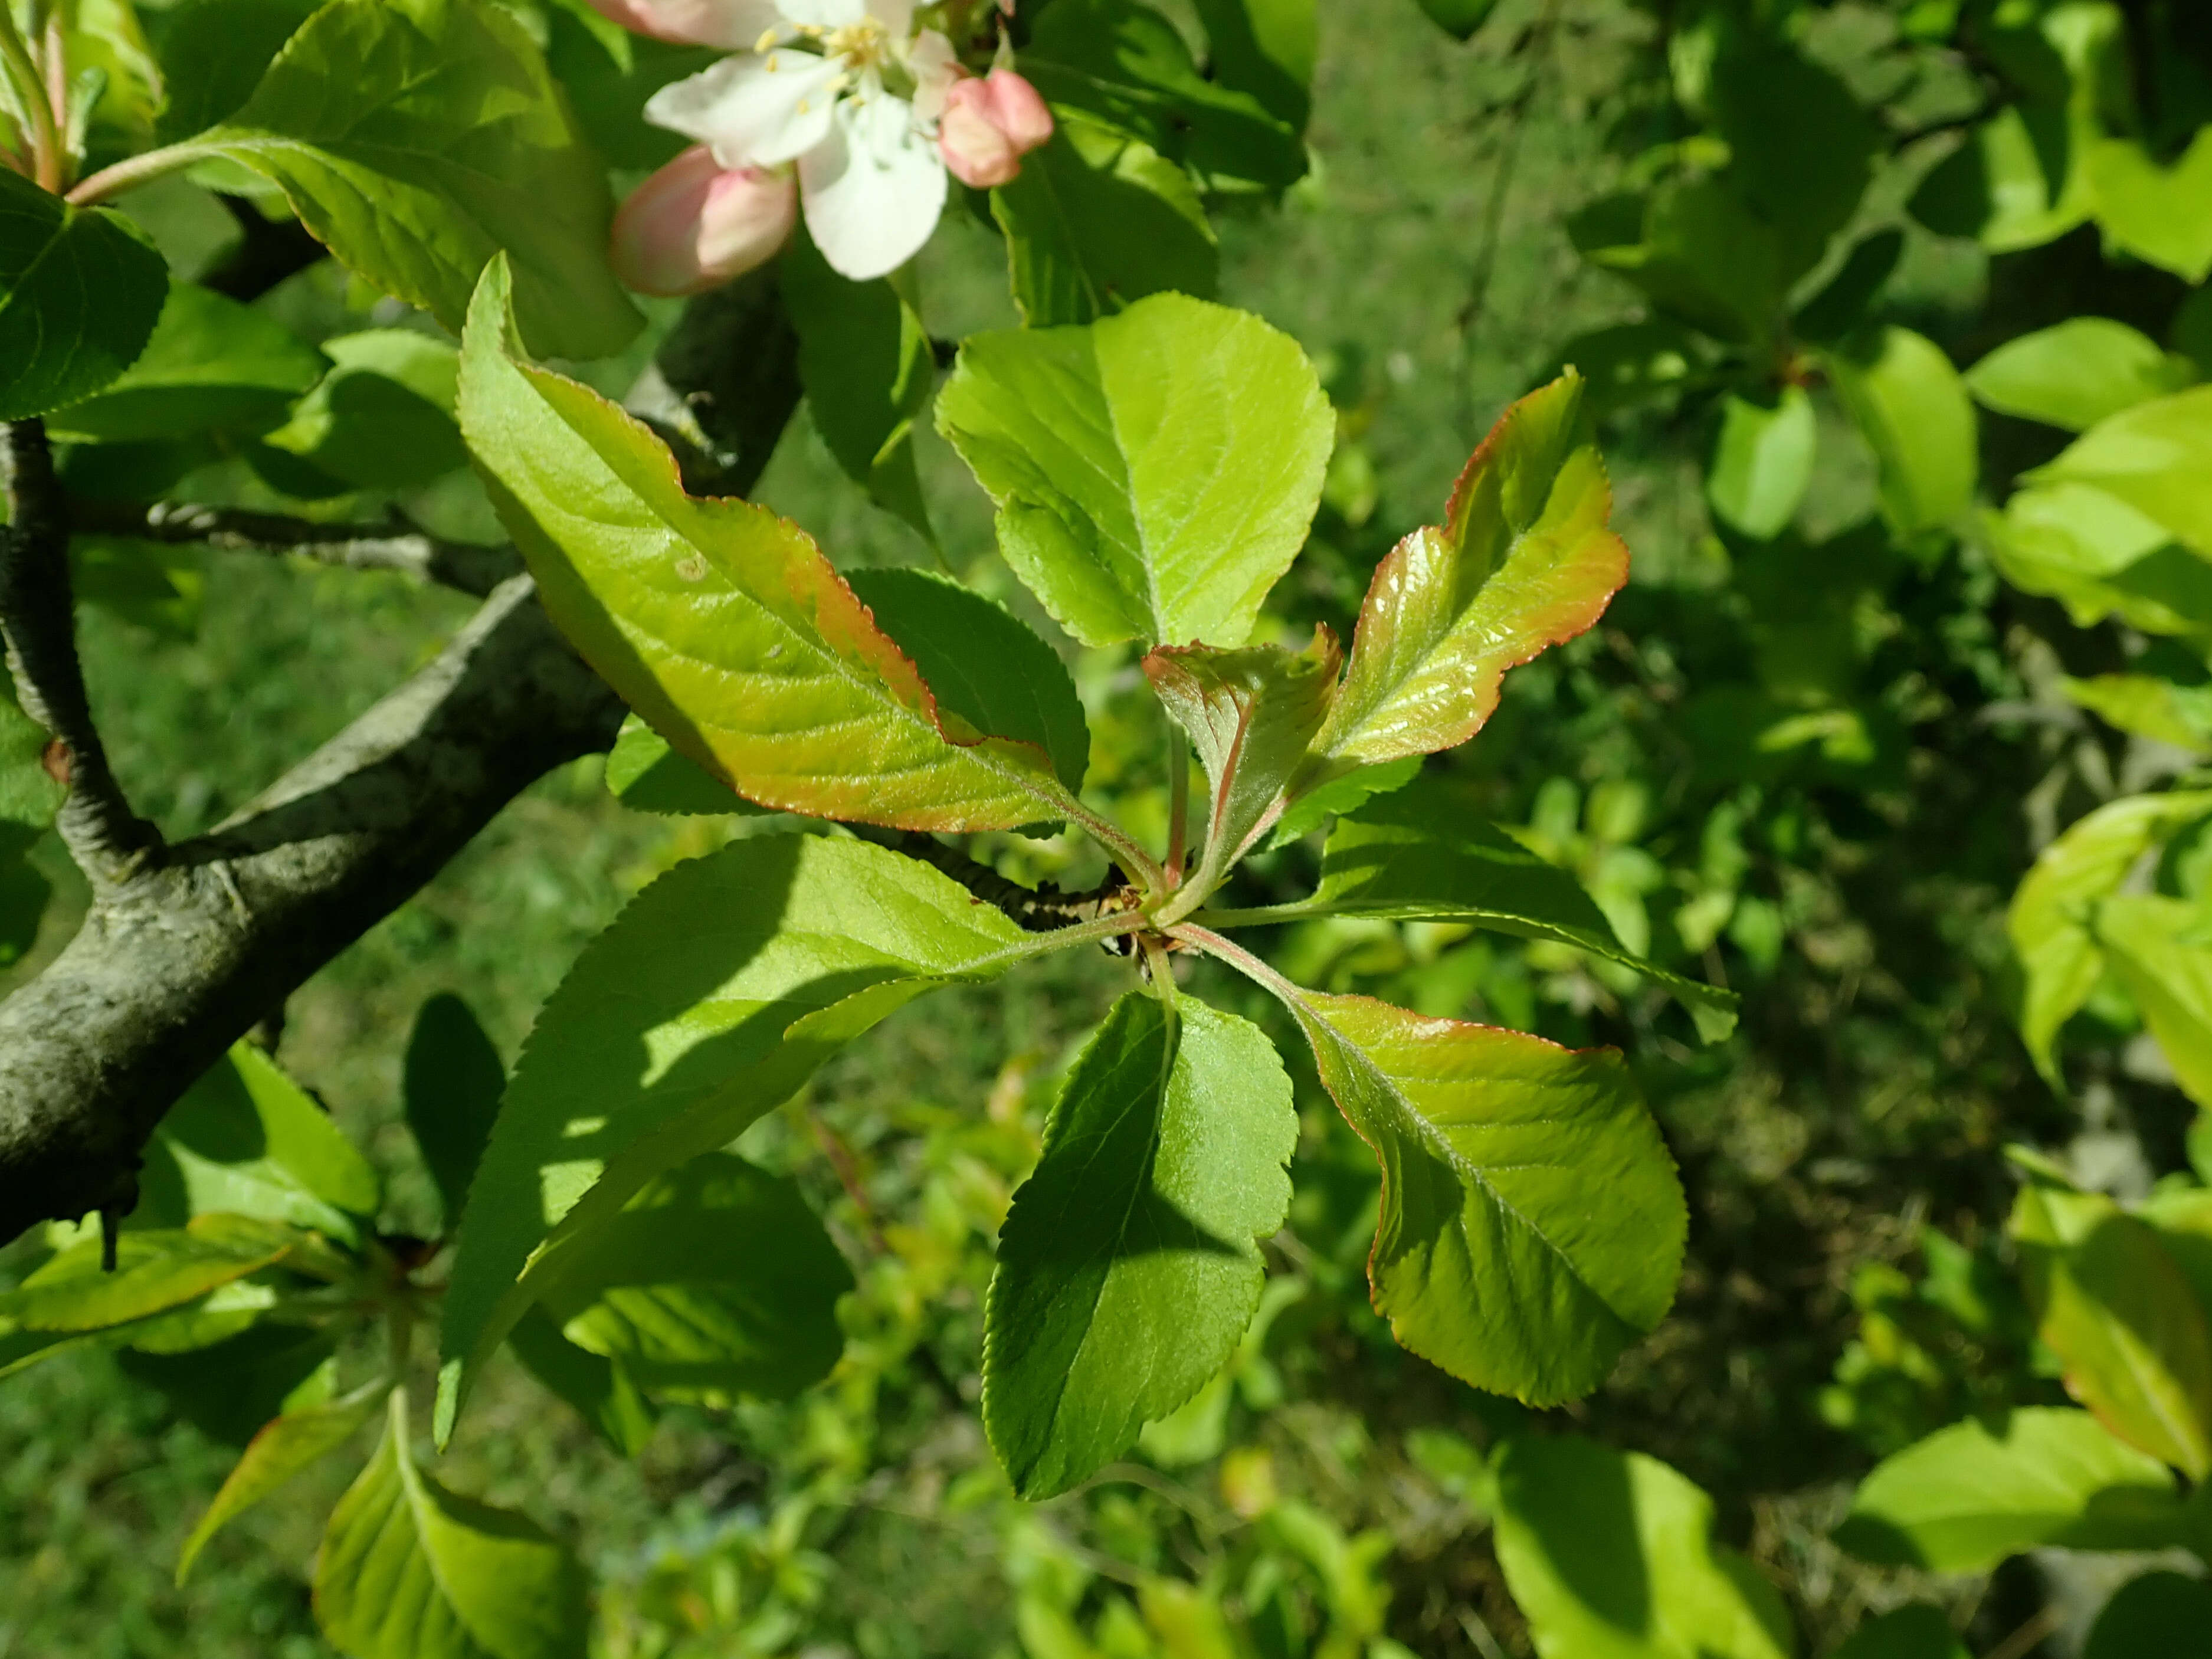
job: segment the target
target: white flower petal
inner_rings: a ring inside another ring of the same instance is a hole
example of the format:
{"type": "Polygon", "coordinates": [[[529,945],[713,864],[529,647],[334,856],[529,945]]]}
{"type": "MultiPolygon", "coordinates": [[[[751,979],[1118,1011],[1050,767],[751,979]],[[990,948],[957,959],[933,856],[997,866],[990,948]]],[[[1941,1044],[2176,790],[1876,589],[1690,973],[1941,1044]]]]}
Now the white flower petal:
{"type": "Polygon", "coordinates": [[[893,40],[903,43],[912,34],[915,0],[864,0],[866,13],[882,25],[893,40]]]}
{"type": "Polygon", "coordinates": [[[724,167],[771,167],[790,161],[821,143],[830,131],[840,64],[811,53],[780,49],[761,57],[734,57],[722,60],[698,74],[661,88],[644,106],[648,121],[708,144],[724,167]]]}
{"type": "Polygon", "coordinates": [[[940,118],[951,88],[962,76],[957,54],[948,38],[937,31],[925,28],[915,39],[906,52],[906,64],[917,85],[912,103],[916,118],[927,127],[940,118]]]}
{"type": "Polygon", "coordinates": [[[787,20],[796,25],[828,29],[844,27],[861,21],[867,14],[863,0],[776,0],[777,8],[787,20]]]}
{"type": "Polygon", "coordinates": [[[932,140],[917,130],[909,106],[896,98],[879,96],[840,102],[830,139],[799,159],[799,179],[804,212],[810,232],[830,265],[851,280],[862,281],[885,275],[907,261],[927,242],[941,213],[947,193],[945,172],[932,140]]]}

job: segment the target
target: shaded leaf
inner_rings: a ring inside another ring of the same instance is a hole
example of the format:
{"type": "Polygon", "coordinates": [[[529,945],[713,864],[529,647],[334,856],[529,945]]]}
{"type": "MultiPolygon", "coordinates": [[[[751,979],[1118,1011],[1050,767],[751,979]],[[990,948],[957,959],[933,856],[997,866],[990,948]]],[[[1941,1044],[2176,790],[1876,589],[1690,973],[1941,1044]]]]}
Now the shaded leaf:
{"type": "Polygon", "coordinates": [[[1950,524],[1964,513],[1972,501],[1978,469],[1977,416],[1963,381],[1940,347],[1911,331],[1890,325],[1849,343],[1826,355],[1830,379],[1854,423],[1874,451],[1879,465],[1883,514],[1898,534],[1907,535],[1950,524]]]}
{"type": "Polygon", "coordinates": [[[191,283],[173,283],[143,353],[99,395],[51,413],[46,424],[56,438],[109,442],[149,440],[225,429],[262,431],[282,422],[291,401],[313,386],[325,368],[323,356],[265,313],[191,283]]]}
{"type": "Polygon", "coordinates": [[[1270,851],[1306,836],[1333,816],[1352,813],[1367,799],[1401,788],[1420,774],[1423,757],[1415,756],[1346,772],[1300,795],[1278,822],[1265,847],[1270,851]]]}
{"type": "Polygon", "coordinates": [[[1935,1572],[1982,1571],[2013,1554],[2048,1545],[2085,1549],[2158,1549],[2185,1541],[2191,1535],[2187,1513],[2166,1466],[2112,1437],[2087,1411],[2024,1407],[1991,1425],[1974,1419],[1950,1425],[1882,1462],[1860,1486],[1835,1540],[1851,1553],[1876,1564],[1916,1565],[1935,1572]]]}
{"type": "Polygon", "coordinates": [[[573,1344],[543,1307],[532,1306],[518,1319],[506,1338],[511,1351],[534,1378],[581,1415],[610,1448],[623,1456],[635,1456],[646,1446],[655,1424],[655,1410],[619,1364],[573,1344]]]}
{"type": "Polygon", "coordinates": [[[492,1131],[507,1082],[500,1054],[465,1003],[457,995],[443,992],[427,1000],[417,1013],[403,1062],[403,1115],[440,1196],[443,1224],[449,1233],[460,1224],[468,1190],[492,1131]]]}
{"type": "Polygon", "coordinates": [[[246,101],[281,49],[319,8],[319,0],[187,0],[170,11],[160,37],[159,52],[167,98],[157,123],[157,135],[164,144],[193,137],[231,116],[246,101]]]}
{"type": "Polygon", "coordinates": [[[1197,0],[1197,8],[1208,35],[1210,70],[1222,86],[1252,95],[1267,112],[1297,131],[1304,131],[1310,109],[1310,89],[1318,57],[1318,0],[1197,0]]]}
{"type": "Polygon", "coordinates": [[[1667,182],[1645,197],[1605,198],[1574,215],[1567,225],[1576,246],[1591,262],[1633,283],[1664,313],[1728,342],[1745,343],[1768,339],[1780,321],[1786,286],[1783,272],[1784,253],[1777,232],[1723,180],[1705,178],[1667,182]]]}
{"type": "Polygon", "coordinates": [[[335,1395],[337,1340],[325,1331],[265,1321],[222,1341],[180,1354],[151,1354],[128,1347],[116,1352],[118,1368],[136,1381],[158,1389],[179,1417],[219,1443],[243,1448],[267,1421],[280,1413],[326,1402],[335,1395]]]}
{"type": "Polygon", "coordinates": [[[163,259],[128,222],[106,210],[70,207],[9,169],[0,168],[0,364],[7,365],[0,386],[0,419],[21,419],[82,400],[113,381],[145,349],[168,295],[168,276],[163,259]]]}
{"type": "Polygon", "coordinates": [[[1832,1659],[1973,1659],[1940,1608],[1926,1603],[1912,1603],[1866,1621],[1833,1655],[1832,1659]]]}
{"type": "Polygon", "coordinates": [[[316,1560],[313,1594],[315,1615],[326,1638],[352,1659],[582,1659],[587,1626],[585,1574],[565,1549],[526,1518],[455,1495],[416,1467],[410,1449],[405,1391],[392,1389],[386,1433],[371,1461],[331,1513],[316,1560]]]}
{"type": "Polygon", "coordinates": [[[937,422],[996,503],[999,544],[1010,565],[1059,622],[1085,644],[1103,645],[1133,637],[1156,643],[1240,645],[1249,637],[1265,596],[1297,555],[1317,504],[1335,423],[1313,371],[1294,341],[1249,314],[1176,295],[1158,295],[1087,327],[971,335],[938,402],[937,422]]]}
{"type": "Polygon", "coordinates": [[[1515,1601],[1527,1616],[1539,1653],[1583,1659],[1787,1659],[1795,1650],[1787,1613],[1778,1592],[1747,1559],[1712,1540],[1713,1507],[1711,1498],[1668,1466],[1640,1454],[1616,1452],[1578,1436],[1527,1436],[1510,1439],[1499,1449],[1495,1465],[1496,1551],[1515,1601]]]}
{"type": "Polygon", "coordinates": [[[451,344],[411,330],[379,329],[326,339],[321,347],[336,365],[301,403],[285,426],[266,435],[265,443],[296,457],[343,487],[397,489],[421,487],[465,465],[468,459],[453,418],[458,379],[458,356],[451,344]]]}
{"type": "Polygon", "coordinates": [[[2143,1656],[2187,1653],[2212,1627],[2212,1583],[2169,1570],[2146,1572],[2130,1581],[2112,1595],[2097,1618],[2081,1650],[2081,1659],[2141,1659],[2143,1656]]]}
{"type": "Polygon", "coordinates": [[[1172,291],[1208,299],[1217,288],[1218,257],[1212,228],[1183,169],[1134,137],[1060,109],[1052,139],[1024,159],[1018,177],[992,191],[992,215],[1006,235],[1013,297],[1024,321],[1031,326],[1088,324],[1153,294],[1172,291]]]}
{"type": "Polygon", "coordinates": [[[1904,248],[1904,233],[1893,227],[1873,232],[1856,242],[1835,275],[1798,310],[1791,323],[1791,331],[1801,339],[1826,344],[1844,337],[1859,326],[1867,311],[1895,270],[1904,248]]]}
{"type": "Polygon", "coordinates": [[[198,1557],[216,1531],[238,1515],[265,1498],[307,1468],[337,1449],[374,1414],[390,1390],[391,1383],[380,1381],[339,1400],[305,1407],[281,1415],[266,1424],[248,1444],[184,1544],[175,1571],[175,1581],[180,1587],[186,1580],[198,1557]]]}
{"type": "Polygon", "coordinates": [[[2126,325],[2101,317],[2082,316],[2009,341],[1979,360],[1964,377],[1975,400],[1990,410],[2081,433],[2123,410],[2184,389],[2197,379],[2197,368],[2188,359],[2163,351],[2155,343],[2126,325]]]}
{"type": "Polygon", "coordinates": [[[439,1428],[445,1435],[475,1372],[506,1331],[559,1275],[567,1252],[610,1220],[656,1176],[727,1142],[793,1092],[829,1054],[927,988],[950,981],[986,978],[1048,945],[930,867],[867,843],[810,836],[764,836],[678,866],[647,888],[585,951],[545,1007],[521,1056],[474,1185],[445,1311],[439,1428]]]}
{"type": "Polygon", "coordinates": [[[1260,1298],[1265,1272],[1255,1242],[1280,1227],[1291,1197],[1285,1165],[1298,1135],[1289,1079],[1259,1028],[1183,996],[1173,1009],[1143,991],[1121,998],[1072,1070],[1048,1121],[1040,1164],[1018,1193],[1004,1228],[988,1304],[982,1411],[991,1441],[1020,1496],[1042,1499],[1075,1486],[1133,1443],[1146,1422],[1164,1418],[1189,1400],[1228,1361],[1260,1298]]]}
{"type": "Polygon", "coordinates": [[[1792,282],[1818,264],[1831,239],[1850,222],[1871,179],[1873,158],[1887,148],[1881,130],[1837,75],[1763,30],[1729,30],[1711,69],[1709,95],[1715,125],[1731,149],[1728,179],[1781,237],[1783,281],[1792,282]]]}
{"type": "Polygon", "coordinates": [[[1497,0],[1417,0],[1422,10],[1441,28],[1462,40],[1469,39],[1493,9],[1497,0]]]}
{"type": "Polygon", "coordinates": [[[500,515],[536,575],[545,607],[586,659],[678,750],[762,805],[924,830],[1006,828],[1060,816],[1061,790],[1041,748],[975,729],[939,707],[929,687],[809,538],[793,525],[746,501],[688,496],[667,449],[641,424],[585,386],[515,361],[507,328],[505,267],[495,263],[480,292],[464,346],[462,426],[500,515]]]}
{"type": "Polygon", "coordinates": [[[1591,627],[1627,576],[1627,549],[1606,526],[1612,495],[1595,449],[1576,437],[1581,382],[1571,374],[1513,404],[1476,451],[1454,487],[1443,525],[1414,531],[1381,561],[1363,604],[1343,683],[1297,794],[1357,767],[1455,746],[1475,734],[1495,708],[1504,671],[1591,627]]]}
{"type": "Polygon", "coordinates": [[[677,815],[762,815],[764,810],[732,792],[729,786],[674,749],[635,713],[627,714],[606,762],[605,780],[609,790],[634,810],[677,815]]]}

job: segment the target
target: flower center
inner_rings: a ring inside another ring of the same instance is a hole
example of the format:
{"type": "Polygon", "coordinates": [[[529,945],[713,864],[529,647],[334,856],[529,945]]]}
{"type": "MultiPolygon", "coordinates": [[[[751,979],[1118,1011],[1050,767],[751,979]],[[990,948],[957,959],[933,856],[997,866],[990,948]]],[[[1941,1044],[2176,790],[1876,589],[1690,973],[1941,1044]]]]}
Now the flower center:
{"type": "Polygon", "coordinates": [[[881,70],[892,57],[892,44],[884,26],[873,18],[864,18],[860,21],[830,29],[823,37],[823,55],[842,60],[848,72],[872,69],[881,70]]]}

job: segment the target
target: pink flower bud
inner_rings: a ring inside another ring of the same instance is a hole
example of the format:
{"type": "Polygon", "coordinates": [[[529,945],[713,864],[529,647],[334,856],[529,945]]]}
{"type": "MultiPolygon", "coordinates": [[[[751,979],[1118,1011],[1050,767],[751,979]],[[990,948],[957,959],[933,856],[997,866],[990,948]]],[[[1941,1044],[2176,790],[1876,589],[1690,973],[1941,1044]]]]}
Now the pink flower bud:
{"type": "Polygon", "coordinates": [[[987,188],[1006,184],[1018,174],[1021,156],[1047,143],[1054,133],[1054,121],[1048,106],[1031,83],[1012,70],[994,68],[985,78],[962,80],[950,88],[939,121],[939,147],[943,161],[953,175],[972,187],[987,188]]]}
{"type": "Polygon", "coordinates": [[[772,0],[589,0],[593,8],[613,22],[631,32],[677,43],[738,48],[753,46],[763,30],[773,27],[780,21],[772,0]]]}
{"type": "Polygon", "coordinates": [[[792,232],[798,213],[796,183],[787,170],[723,169],[704,145],[687,149],[653,174],[623,204],[611,227],[611,257],[617,275],[632,290],[653,295],[678,296],[700,292],[754,269],[775,257],[792,232]]]}

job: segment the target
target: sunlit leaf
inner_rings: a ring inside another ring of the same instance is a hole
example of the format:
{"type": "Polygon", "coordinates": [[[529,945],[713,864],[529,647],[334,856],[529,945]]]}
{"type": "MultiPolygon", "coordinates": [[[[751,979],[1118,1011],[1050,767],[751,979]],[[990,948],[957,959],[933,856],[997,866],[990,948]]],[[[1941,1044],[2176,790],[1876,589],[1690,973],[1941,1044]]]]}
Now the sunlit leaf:
{"type": "Polygon", "coordinates": [[[1769,539],[1790,525],[1810,482],[1816,453],[1816,429],[1811,400],[1801,386],[1784,386],[1771,404],[1755,402],[1731,394],[1721,400],[1721,422],[1706,479],[1706,495],[1717,514],[1728,525],[1756,539],[1769,539]]]}
{"type": "Polygon", "coordinates": [[[2099,715],[2112,726],[2185,750],[2201,752],[2212,748],[2212,687],[2181,685],[2154,675],[2113,674],[2062,681],[2062,688],[2071,701],[2099,715]]]}
{"type": "Polygon", "coordinates": [[[1606,526],[1612,496],[1597,452],[1576,435],[1581,382],[1571,374],[1513,404],[1469,460],[1452,492],[1444,524],[1414,531],[1378,566],[1362,608],[1344,680],[1297,793],[1354,768],[1455,746],[1475,734],[1495,708],[1504,672],[1592,626],[1627,575],[1627,549],[1606,526]]]}
{"type": "Polygon", "coordinates": [[[1837,347],[1826,359],[1832,382],[1851,419],[1875,453],[1880,469],[1883,514],[1899,534],[1908,535],[1951,524],[1971,505],[1978,470],[1978,420],[1963,381],[1940,346],[1911,331],[1891,325],[1837,347]]]}
{"type": "Polygon", "coordinates": [[[1835,1538],[1851,1553],[1876,1564],[1913,1565],[1940,1573],[1984,1571],[2008,1556],[2045,1546],[2086,1549],[2159,1549],[2183,1542],[2193,1534],[2190,1520],[2167,1466],[2114,1437],[2087,1411],[2024,1407],[1988,1425],[1972,1419],[1942,1430],[1881,1463],[1860,1486],[1835,1538]]]}
{"type": "Polygon", "coordinates": [[[2190,360],[2168,352],[2124,323],[2085,315],[2009,341],[1981,359],[1966,375],[1966,384],[1976,400],[1991,410],[2081,433],[2127,408],[2185,389],[2199,377],[2190,360]]]}
{"type": "Polygon", "coordinates": [[[179,1307],[210,1291],[285,1259],[300,1242],[300,1234],[283,1225],[230,1215],[205,1215],[184,1228],[126,1232],[117,1238],[115,1270],[103,1270],[101,1242],[95,1237],[72,1246],[41,1266],[14,1290],[0,1294],[0,1322],[34,1332],[80,1333],[120,1326],[179,1307]]]}
{"type": "Polygon", "coordinates": [[[440,1414],[441,1437],[491,1347],[564,1268],[565,1252],[611,1219],[656,1176],[724,1145],[795,1091],[830,1054],[929,988],[954,980],[986,978],[1048,945],[930,867],[868,843],[810,836],[763,836],[679,866],[650,886],[587,948],[543,1012],[518,1064],[473,1187],[446,1305],[440,1414]]]}
{"type": "Polygon", "coordinates": [[[2091,485],[2134,508],[2204,558],[2212,559],[2212,496],[2203,486],[2208,469],[2212,469],[2212,386],[2202,386],[2129,407],[2085,433],[2050,464],[2027,476],[2031,482],[2044,483],[2066,482],[2091,485]]]}
{"type": "Polygon", "coordinates": [[[380,1382],[339,1400],[284,1413],[265,1425],[250,1443],[185,1542],[174,1572],[177,1583],[184,1584],[204,1547],[224,1524],[274,1492],[300,1473],[343,1445],[382,1405],[391,1384],[380,1382]]]}
{"type": "Polygon", "coordinates": [[[2087,152],[2087,165],[2099,224],[2114,246],[2196,285],[2212,275],[2212,132],[2200,131],[2187,149],[2169,165],[2162,165],[2136,139],[2105,138],[2087,152]]]}
{"type": "Polygon", "coordinates": [[[998,542],[1009,563],[1062,625],[1085,644],[1103,645],[1133,637],[1157,643],[1239,646],[1249,636],[1262,601],[1298,552],[1317,505],[1335,422],[1313,371],[1295,342],[1251,315],[1176,295],[1160,295],[1086,327],[971,335],[938,402],[937,422],[998,506],[998,542]]]}
{"type": "Polygon", "coordinates": [[[1164,1418],[1191,1398],[1230,1358],[1259,1299],[1265,1272],[1255,1242],[1280,1227],[1291,1197],[1285,1167],[1297,1138],[1290,1083],[1272,1046],[1256,1026],[1182,996],[1176,1008],[1135,990],[1121,998],[1075,1065],[1048,1121],[1042,1156],[1006,1220],[988,1307],[982,1410],[992,1443],[1021,1496],[1045,1498],[1077,1485],[1133,1443],[1146,1421],[1164,1418]]]}
{"type": "Polygon", "coordinates": [[[317,1621],[333,1644],[352,1659],[582,1659],[587,1628],[586,1577],[563,1547],[526,1518],[454,1494],[416,1467],[410,1449],[404,1388],[391,1390],[386,1433],[372,1460],[332,1511],[315,1564],[313,1601],[317,1621]]]}
{"type": "Polygon", "coordinates": [[[2212,1107],[2212,924],[2203,908],[2196,903],[2150,894],[2120,894],[2107,899],[2095,912],[2095,941],[2155,1036],[2183,1090],[2201,1107],[2212,1107]]]}
{"type": "Polygon", "coordinates": [[[643,426],[583,386],[516,361],[507,328],[505,267],[495,263],[487,275],[465,338],[461,392],[462,426],[502,520],[531,566],[547,609],[585,658],[677,749],[763,805],[921,830],[1007,828],[1058,817],[1062,794],[1045,751],[1033,744],[979,732],[940,706],[913,663],[882,630],[813,543],[793,525],[748,501],[688,496],[665,447],[643,426]]]}

